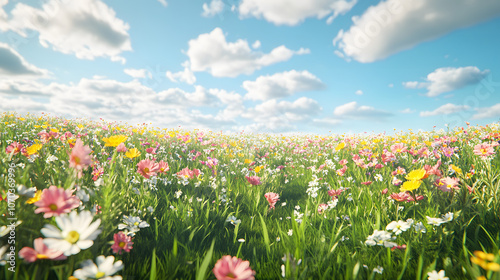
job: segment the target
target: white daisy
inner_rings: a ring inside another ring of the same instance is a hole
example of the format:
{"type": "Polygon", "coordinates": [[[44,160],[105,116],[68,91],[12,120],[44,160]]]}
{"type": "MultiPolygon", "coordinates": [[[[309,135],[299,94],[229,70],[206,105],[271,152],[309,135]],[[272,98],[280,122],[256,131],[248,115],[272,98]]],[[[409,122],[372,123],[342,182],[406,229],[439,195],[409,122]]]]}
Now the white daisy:
{"type": "Polygon", "coordinates": [[[443,223],[446,223],[452,221],[454,217],[454,213],[450,212],[447,213],[443,215],[442,216],[443,223]]]}
{"type": "Polygon", "coordinates": [[[125,229],[128,231],[128,235],[132,236],[142,228],[148,227],[150,226],[147,222],[143,221],[138,217],[131,217],[124,215],[123,217],[123,221],[124,223],[118,225],[118,229],[121,230],[125,229]]]}
{"type": "Polygon", "coordinates": [[[120,270],[124,268],[122,261],[114,262],[115,258],[112,256],[105,257],[102,255],[96,258],[96,264],[91,260],[86,260],[82,262],[82,268],[74,271],[73,276],[79,279],[91,279],[114,280],[120,280],[123,278],[120,276],[111,276],[120,270]]]}
{"type": "Polygon", "coordinates": [[[101,220],[99,219],[92,223],[93,217],[90,211],[84,211],[78,214],[75,210],[69,214],[65,214],[55,218],[58,227],[48,224],[41,229],[41,233],[45,236],[44,243],[51,249],[63,251],[66,256],[77,254],[83,249],[87,249],[93,245],[93,240],[101,233],[101,229],[98,229],[101,220]]]}
{"type": "Polygon", "coordinates": [[[404,221],[400,220],[398,221],[393,221],[386,226],[386,230],[390,231],[391,230],[397,235],[401,234],[404,230],[405,231],[411,227],[411,225],[404,221]]]}
{"type": "Polygon", "coordinates": [[[445,222],[440,218],[431,218],[433,217],[426,216],[427,220],[427,223],[431,225],[438,226],[440,225],[445,222]]]}

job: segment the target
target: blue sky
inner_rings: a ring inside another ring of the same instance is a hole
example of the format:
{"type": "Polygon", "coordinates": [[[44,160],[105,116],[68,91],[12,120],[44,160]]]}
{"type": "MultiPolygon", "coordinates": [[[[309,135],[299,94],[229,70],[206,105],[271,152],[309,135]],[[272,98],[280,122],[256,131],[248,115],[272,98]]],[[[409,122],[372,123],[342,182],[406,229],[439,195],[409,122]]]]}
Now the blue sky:
{"type": "Polygon", "coordinates": [[[133,125],[146,122],[164,128],[185,127],[231,132],[298,132],[323,134],[332,133],[392,132],[396,130],[429,130],[451,126],[464,126],[466,121],[482,125],[500,121],[500,35],[500,2],[496,0],[398,0],[376,1],[336,0],[222,0],[190,1],[174,0],[120,1],[80,0],[16,1],[0,0],[0,110],[36,113],[46,112],[68,118],[87,118],[126,122],[133,125]]]}

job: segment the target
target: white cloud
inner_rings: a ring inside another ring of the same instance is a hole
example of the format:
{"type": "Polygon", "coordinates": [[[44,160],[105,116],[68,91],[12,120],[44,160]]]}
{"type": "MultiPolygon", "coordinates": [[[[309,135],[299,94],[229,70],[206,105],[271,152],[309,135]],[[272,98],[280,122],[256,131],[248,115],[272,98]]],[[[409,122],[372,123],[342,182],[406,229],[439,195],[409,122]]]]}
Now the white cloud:
{"type": "Polygon", "coordinates": [[[160,3],[165,7],[169,6],[168,5],[167,1],[165,0],[158,0],[159,4],[160,3]]]}
{"type": "Polygon", "coordinates": [[[305,19],[314,17],[320,19],[329,16],[326,23],[330,23],[340,14],[344,14],[351,10],[356,3],[356,0],[349,1],[343,0],[310,0],[306,1],[296,0],[271,0],[243,0],[240,4],[238,9],[241,17],[248,17],[263,18],[268,21],[277,25],[296,25],[304,21],[305,19]]]}
{"type": "Polygon", "coordinates": [[[363,95],[363,91],[362,90],[358,90],[354,93],[357,95],[363,95]]]}
{"type": "Polygon", "coordinates": [[[414,113],[416,111],[409,108],[407,108],[403,110],[398,111],[401,113],[406,114],[414,113]]]}
{"type": "Polygon", "coordinates": [[[134,78],[144,78],[148,77],[151,78],[152,76],[152,75],[148,70],[144,69],[140,69],[126,68],[125,70],[124,68],[124,73],[134,78]]]}
{"type": "Polygon", "coordinates": [[[259,52],[252,51],[247,41],[240,39],[235,42],[227,42],[225,36],[220,28],[215,28],[212,32],[199,35],[198,38],[189,41],[189,47],[187,54],[190,60],[192,71],[206,71],[217,77],[235,77],[242,74],[251,74],[255,71],[269,65],[289,60],[294,55],[305,54],[309,53],[309,49],[301,49],[297,51],[293,51],[282,45],[273,49],[270,53],[266,54],[259,52]]]}
{"type": "Polygon", "coordinates": [[[254,122],[254,124],[243,128],[246,131],[254,131],[258,130],[268,132],[278,132],[289,131],[297,128],[297,124],[305,122],[311,119],[312,116],[322,111],[322,109],[318,102],[312,99],[304,97],[302,97],[292,102],[284,101],[279,102],[275,99],[269,100],[246,110],[241,116],[254,122]]]}
{"type": "Polygon", "coordinates": [[[453,68],[449,67],[445,68],[439,68],[427,75],[426,82],[418,82],[414,81],[408,82],[404,82],[403,85],[407,88],[425,88],[428,90],[427,95],[431,97],[437,96],[444,93],[460,89],[469,85],[477,84],[489,74],[489,70],[482,71],[473,66],[466,66],[468,67],[453,68]]]}
{"type": "Polygon", "coordinates": [[[238,124],[235,117],[241,115],[244,108],[238,106],[244,98],[240,95],[235,93],[217,89],[205,89],[201,87],[196,87],[194,92],[188,92],[178,89],[169,89],[158,93],[135,80],[126,83],[107,79],[87,79],[83,78],[77,84],[71,85],[52,83],[48,85],[31,80],[22,81],[0,80],[0,111],[10,111],[14,110],[20,113],[32,112],[30,113],[48,112],[68,118],[80,118],[84,117],[101,118],[111,121],[125,121],[131,123],[153,122],[157,125],[169,127],[176,127],[180,125],[186,128],[226,129],[238,124]],[[196,107],[204,108],[214,111],[214,113],[203,113],[195,109],[196,107]],[[231,117],[225,113],[232,113],[231,117]]]}
{"type": "Polygon", "coordinates": [[[0,42],[0,77],[5,76],[10,79],[15,78],[20,76],[25,77],[30,76],[39,78],[42,77],[46,77],[49,73],[47,70],[41,69],[29,63],[15,50],[8,45],[4,43],[0,42]]]}
{"type": "Polygon", "coordinates": [[[388,87],[393,88],[394,87],[394,83],[393,85],[392,83],[388,85],[388,87]]]}
{"type": "Polygon", "coordinates": [[[381,120],[385,118],[393,115],[393,114],[385,111],[376,109],[370,106],[360,106],[354,101],[337,107],[334,110],[334,115],[340,117],[354,119],[364,119],[381,120]]]}
{"type": "Polygon", "coordinates": [[[221,0],[212,0],[208,6],[207,3],[204,3],[202,7],[203,9],[203,11],[202,16],[207,17],[211,17],[223,12],[225,5],[223,1],[221,0]]]}
{"type": "Polygon", "coordinates": [[[193,85],[196,81],[196,78],[194,74],[190,69],[190,65],[188,60],[181,65],[185,68],[183,69],[185,70],[174,73],[170,72],[172,71],[167,71],[166,73],[166,77],[173,82],[177,83],[178,81],[193,85]]]}
{"type": "Polygon", "coordinates": [[[467,27],[500,15],[500,0],[422,0],[418,1],[412,0],[387,0],[370,7],[360,17],[353,17],[353,25],[346,31],[340,30],[333,42],[346,55],[360,62],[367,63],[382,59],[399,52],[413,47],[423,42],[433,40],[457,29],[467,27]]]}
{"type": "Polygon", "coordinates": [[[38,31],[39,35],[39,41],[42,46],[47,48],[51,47],[56,51],[68,54],[74,54],[77,58],[91,60],[97,57],[107,57],[114,61],[126,62],[124,58],[119,55],[123,52],[132,50],[128,31],[129,25],[116,17],[115,11],[99,0],[83,0],[79,1],[57,0],[49,0],[39,9],[19,2],[10,12],[11,16],[8,20],[7,28],[26,38],[28,30],[38,31]]]}
{"type": "Polygon", "coordinates": [[[500,103],[496,103],[498,104],[493,105],[490,107],[480,108],[476,108],[477,113],[472,116],[472,119],[477,120],[475,119],[495,118],[500,116],[500,103]]]}
{"type": "Polygon", "coordinates": [[[342,120],[334,118],[328,117],[320,119],[313,119],[313,123],[317,126],[324,127],[330,127],[337,126],[341,124],[342,124],[342,120]]]}
{"type": "Polygon", "coordinates": [[[420,112],[420,116],[423,117],[433,116],[440,115],[446,115],[455,113],[467,110],[469,109],[469,106],[465,105],[457,105],[450,103],[446,103],[448,104],[443,105],[432,111],[424,111],[420,112]]]}
{"type": "Polygon", "coordinates": [[[261,44],[262,43],[258,40],[257,40],[252,44],[252,48],[256,49],[260,48],[261,44]]]}
{"type": "Polygon", "coordinates": [[[249,92],[244,96],[248,99],[255,100],[267,100],[277,98],[290,96],[298,92],[318,90],[325,88],[325,86],[321,81],[321,80],[306,70],[300,72],[295,70],[281,73],[277,73],[273,75],[261,76],[254,81],[244,81],[242,86],[249,92]]]}

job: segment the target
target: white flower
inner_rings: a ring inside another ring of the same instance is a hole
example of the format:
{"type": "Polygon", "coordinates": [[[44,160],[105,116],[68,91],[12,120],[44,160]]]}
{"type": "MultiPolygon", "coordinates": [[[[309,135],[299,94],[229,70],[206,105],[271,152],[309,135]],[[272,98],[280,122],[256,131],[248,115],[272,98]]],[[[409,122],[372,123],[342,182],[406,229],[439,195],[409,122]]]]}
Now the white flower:
{"type": "Polygon", "coordinates": [[[8,257],[6,253],[8,249],[8,247],[10,246],[6,245],[2,247],[0,247],[0,265],[2,266],[6,265],[6,261],[8,257]]]}
{"type": "Polygon", "coordinates": [[[293,234],[293,229],[291,229],[286,233],[290,236],[294,235],[293,234]]]}
{"type": "Polygon", "coordinates": [[[376,181],[380,181],[380,183],[383,179],[382,175],[380,174],[376,174],[374,177],[376,181]]]}
{"type": "Polygon", "coordinates": [[[75,210],[73,212],[56,217],[55,220],[59,228],[53,225],[47,224],[41,229],[41,233],[45,236],[44,243],[51,249],[63,251],[64,255],[68,256],[78,254],[83,249],[87,249],[93,245],[93,240],[102,232],[98,228],[100,224],[101,220],[99,219],[92,223],[93,217],[90,211],[84,211],[78,214],[75,210]]]}
{"type": "Polygon", "coordinates": [[[122,261],[114,262],[115,258],[112,256],[105,257],[101,255],[96,258],[96,264],[91,260],[86,260],[82,262],[82,268],[74,271],[73,276],[79,279],[92,279],[115,280],[120,280],[123,278],[120,276],[111,276],[120,270],[124,268],[122,261]]]}
{"type": "Polygon", "coordinates": [[[178,199],[179,199],[183,192],[180,190],[179,190],[175,192],[174,196],[178,199]]]}
{"type": "Polygon", "coordinates": [[[443,223],[446,223],[452,221],[454,217],[454,213],[450,212],[447,213],[443,215],[442,216],[443,223]]]}
{"type": "Polygon", "coordinates": [[[17,193],[20,195],[25,196],[30,198],[34,197],[37,190],[36,187],[27,188],[26,186],[22,185],[18,185],[17,189],[17,193]]]}
{"type": "Polygon", "coordinates": [[[381,274],[383,273],[384,268],[380,266],[378,266],[372,270],[374,271],[372,272],[375,272],[381,274]]]}
{"type": "Polygon", "coordinates": [[[384,231],[374,230],[374,232],[372,235],[368,236],[366,241],[365,242],[366,245],[371,246],[380,245],[378,246],[392,247],[397,246],[397,244],[393,242],[389,241],[394,239],[391,234],[390,232],[384,231]]]}
{"type": "Polygon", "coordinates": [[[118,225],[118,230],[126,229],[129,231],[128,235],[132,236],[142,228],[149,227],[149,225],[147,222],[143,221],[138,217],[131,217],[124,215],[123,217],[123,221],[124,223],[118,225]]]}
{"type": "Polygon", "coordinates": [[[414,227],[415,231],[417,232],[426,233],[426,229],[425,226],[423,226],[422,222],[419,222],[415,224],[414,227]]]}
{"type": "MultiPolygon", "coordinates": [[[[0,237],[2,237],[8,234],[13,230],[12,226],[8,225],[10,226],[8,226],[5,225],[0,227],[0,237]]],[[[14,224],[14,228],[20,224],[21,224],[22,221],[18,221],[14,224]]]]}
{"type": "Polygon", "coordinates": [[[433,272],[428,272],[428,280],[449,280],[449,278],[447,277],[445,277],[445,272],[444,270],[440,270],[438,273],[436,270],[431,271],[433,272]]]}
{"type": "Polygon", "coordinates": [[[237,219],[237,217],[230,215],[226,220],[226,222],[230,222],[231,224],[236,225],[242,222],[241,221],[240,219],[237,219]]]}
{"type": "Polygon", "coordinates": [[[426,216],[427,220],[427,223],[431,225],[438,226],[440,225],[445,222],[440,218],[431,218],[433,217],[426,216]]]}
{"type": "Polygon", "coordinates": [[[408,230],[411,226],[410,224],[404,221],[400,220],[398,221],[393,221],[386,226],[386,230],[391,230],[397,235],[401,234],[404,231],[408,230]]]}
{"type": "Polygon", "coordinates": [[[49,164],[51,162],[58,160],[58,159],[57,157],[53,155],[49,155],[46,160],[46,163],[49,164]]]}
{"type": "Polygon", "coordinates": [[[335,199],[328,201],[328,204],[329,208],[335,208],[337,206],[338,200],[336,197],[335,199]]]}

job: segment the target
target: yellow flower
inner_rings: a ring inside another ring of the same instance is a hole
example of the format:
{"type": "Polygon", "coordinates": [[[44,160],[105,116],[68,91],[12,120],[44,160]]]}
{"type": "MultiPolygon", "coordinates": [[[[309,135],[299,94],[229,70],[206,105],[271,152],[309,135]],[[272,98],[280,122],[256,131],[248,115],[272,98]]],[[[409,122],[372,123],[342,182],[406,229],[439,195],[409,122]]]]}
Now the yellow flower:
{"type": "Polygon", "coordinates": [[[34,144],[26,148],[26,151],[28,155],[30,155],[37,154],[40,149],[42,148],[42,144],[34,144]]]}
{"type": "Polygon", "coordinates": [[[417,180],[410,180],[405,182],[400,189],[401,192],[410,191],[412,191],[419,188],[422,182],[423,181],[417,180]]]}
{"type": "Polygon", "coordinates": [[[105,143],[105,147],[109,146],[110,147],[116,147],[120,144],[126,141],[128,137],[124,135],[114,135],[107,138],[103,138],[103,140],[105,143]]]}
{"type": "Polygon", "coordinates": [[[486,270],[493,271],[500,271],[500,264],[493,262],[495,256],[493,254],[487,253],[480,251],[475,251],[473,257],[471,257],[471,262],[480,266],[484,269],[486,270]]]}
{"type": "Polygon", "coordinates": [[[419,170],[414,170],[409,173],[408,174],[405,178],[408,180],[420,180],[424,177],[426,173],[425,169],[417,169],[419,170]]]}
{"type": "Polygon", "coordinates": [[[255,167],[255,172],[257,173],[265,167],[262,166],[259,166],[255,167]]]}
{"type": "Polygon", "coordinates": [[[346,144],[344,143],[346,142],[342,142],[340,143],[336,146],[335,150],[338,151],[344,148],[346,144]]]}
{"type": "Polygon", "coordinates": [[[34,197],[27,200],[26,203],[28,204],[32,204],[40,200],[41,199],[42,191],[43,190],[38,190],[35,194],[35,196],[34,197]]]}
{"type": "Polygon", "coordinates": [[[452,164],[449,166],[449,167],[457,173],[460,174],[462,174],[462,170],[458,167],[452,164]]]}
{"type": "Polygon", "coordinates": [[[132,159],[141,155],[141,154],[138,150],[137,148],[131,148],[133,149],[129,149],[125,154],[125,156],[131,159],[132,159]]]}
{"type": "Polygon", "coordinates": [[[244,163],[247,164],[251,163],[253,161],[250,159],[245,159],[244,163]]]}

